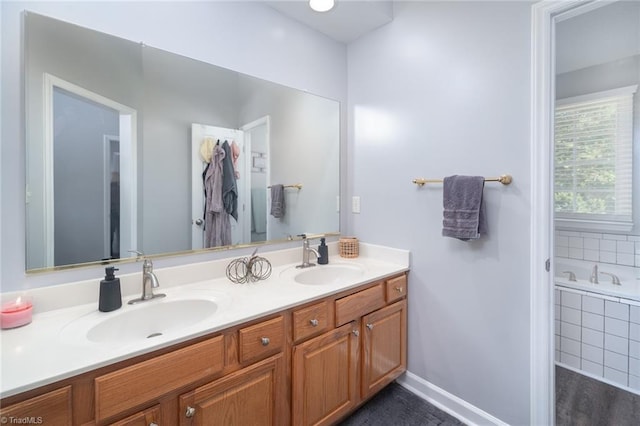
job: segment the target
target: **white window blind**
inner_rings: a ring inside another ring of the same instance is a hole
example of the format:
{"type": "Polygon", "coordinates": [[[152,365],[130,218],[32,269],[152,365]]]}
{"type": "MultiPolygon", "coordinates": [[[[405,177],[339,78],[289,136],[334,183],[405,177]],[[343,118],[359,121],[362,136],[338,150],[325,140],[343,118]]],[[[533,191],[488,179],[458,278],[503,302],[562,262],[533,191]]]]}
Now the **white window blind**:
{"type": "Polygon", "coordinates": [[[581,221],[632,222],[632,152],[633,122],[633,96],[637,86],[632,86],[619,89],[558,101],[555,112],[554,199],[556,218],[581,221]]]}

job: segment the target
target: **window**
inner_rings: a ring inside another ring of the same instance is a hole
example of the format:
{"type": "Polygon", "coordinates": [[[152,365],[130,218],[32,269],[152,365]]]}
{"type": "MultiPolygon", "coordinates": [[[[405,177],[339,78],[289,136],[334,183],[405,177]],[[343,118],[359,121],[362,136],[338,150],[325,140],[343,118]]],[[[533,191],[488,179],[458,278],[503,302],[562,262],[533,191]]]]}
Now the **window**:
{"type": "Polygon", "coordinates": [[[624,231],[632,228],[632,170],[633,96],[637,86],[632,86],[558,101],[555,112],[555,134],[554,199],[556,218],[568,227],[573,227],[624,231]]]}

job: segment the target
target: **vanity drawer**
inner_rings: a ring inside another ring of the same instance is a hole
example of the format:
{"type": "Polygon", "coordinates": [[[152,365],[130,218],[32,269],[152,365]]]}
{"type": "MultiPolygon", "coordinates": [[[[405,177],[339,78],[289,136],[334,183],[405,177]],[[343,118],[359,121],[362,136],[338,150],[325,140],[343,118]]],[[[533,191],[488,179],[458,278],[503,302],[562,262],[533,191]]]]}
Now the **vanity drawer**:
{"type": "Polygon", "coordinates": [[[325,301],[297,310],[293,312],[293,340],[297,343],[299,341],[323,332],[329,328],[328,301],[325,301]]]}
{"type": "Polygon", "coordinates": [[[284,323],[282,315],[278,317],[250,326],[239,329],[239,360],[242,365],[260,359],[277,352],[282,351],[284,342],[284,323]]]}
{"type": "Polygon", "coordinates": [[[407,277],[406,274],[386,280],[386,299],[387,303],[390,303],[406,296],[407,286],[407,277]]]}
{"type": "Polygon", "coordinates": [[[0,410],[0,414],[3,424],[8,422],[14,423],[11,418],[17,419],[32,418],[36,421],[40,420],[41,424],[61,425],[72,425],[72,418],[71,385],[21,402],[5,407],[0,410]]]}
{"type": "Polygon", "coordinates": [[[224,339],[222,335],[157,357],[96,378],[95,383],[95,415],[97,421],[101,421],[136,406],[149,402],[185,385],[216,374],[222,371],[224,364],[224,339]]]}
{"type": "Polygon", "coordinates": [[[382,282],[372,287],[358,292],[335,301],[335,314],[336,322],[335,326],[338,327],[380,308],[385,305],[385,292],[382,282]]]}

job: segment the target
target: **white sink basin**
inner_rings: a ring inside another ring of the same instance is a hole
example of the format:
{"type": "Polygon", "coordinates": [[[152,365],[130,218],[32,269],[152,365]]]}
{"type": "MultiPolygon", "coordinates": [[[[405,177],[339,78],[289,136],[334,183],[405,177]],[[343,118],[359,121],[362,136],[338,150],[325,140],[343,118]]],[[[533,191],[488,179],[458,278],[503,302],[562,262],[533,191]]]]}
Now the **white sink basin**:
{"type": "Polygon", "coordinates": [[[120,310],[108,313],[96,312],[78,318],[65,326],[60,335],[62,340],[79,344],[86,343],[105,343],[121,345],[143,341],[156,338],[184,330],[214,316],[219,309],[219,305],[216,301],[208,299],[183,299],[173,300],[164,299],[160,300],[144,302],[138,305],[132,306],[125,303],[120,310]]]}
{"type": "Polygon", "coordinates": [[[190,326],[214,315],[218,306],[215,302],[208,300],[178,300],[155,304],[151,303],[135,310],[122,312],[121,314],[108,318],[89,329],[86,336],[89,341],[101,343],[108,342],[136,341],[155,337],[190,326]]]}
{"type": "Polygon", "coordinates": [[[342,283],[356,279],[362,276],[365,272],[364,268],[359,265],[351,264],[330,264],[328,265],[319,265],[301,270],[293,276],[293,280],[299,284],[312,285],[324,285],[342,283]]]}

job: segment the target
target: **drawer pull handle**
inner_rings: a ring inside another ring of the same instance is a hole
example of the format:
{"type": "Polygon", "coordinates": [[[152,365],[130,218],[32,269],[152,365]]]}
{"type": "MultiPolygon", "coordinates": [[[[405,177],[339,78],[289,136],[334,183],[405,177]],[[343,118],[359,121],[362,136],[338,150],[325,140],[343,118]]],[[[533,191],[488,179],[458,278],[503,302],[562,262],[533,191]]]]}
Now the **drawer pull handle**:
{"type": "Polygon", "coordinates": [[[403,292],[403,288],[401,287],[395,287],[396,291],[399,291],[397,292],[401,293],[403,292]]]}
{"type": "Polygon", "coordinates": [[[185,414],[187,418],[191,418],[195,415],[196,411],[196,410],[194,407],[188,406],[186,410],[185,414]]]}
{"type": "Polygon", "coordinates": [[[366,327],[370,330],[372,330],[374,327],[374,325],[370,323],[366,324],[366,327]]]}
{"type": "Polygon", "coordinates": [[[352,332],[354,336],[358,337],[359,335],[359,331],[357,330],[353,330],[352,332]]]}
{"type": "Polygon", "coordinates": [[[315,327],[319,325],[319,321],[316,319],[312,319],[309,321],[311,326],[315,327]]]}
{"type": "Polygon", "coordinates": [[[261,340],[261,344],[264,346],[268,346],[270,342],[270,339],[267,337],[262,337],[261,340]]]}

